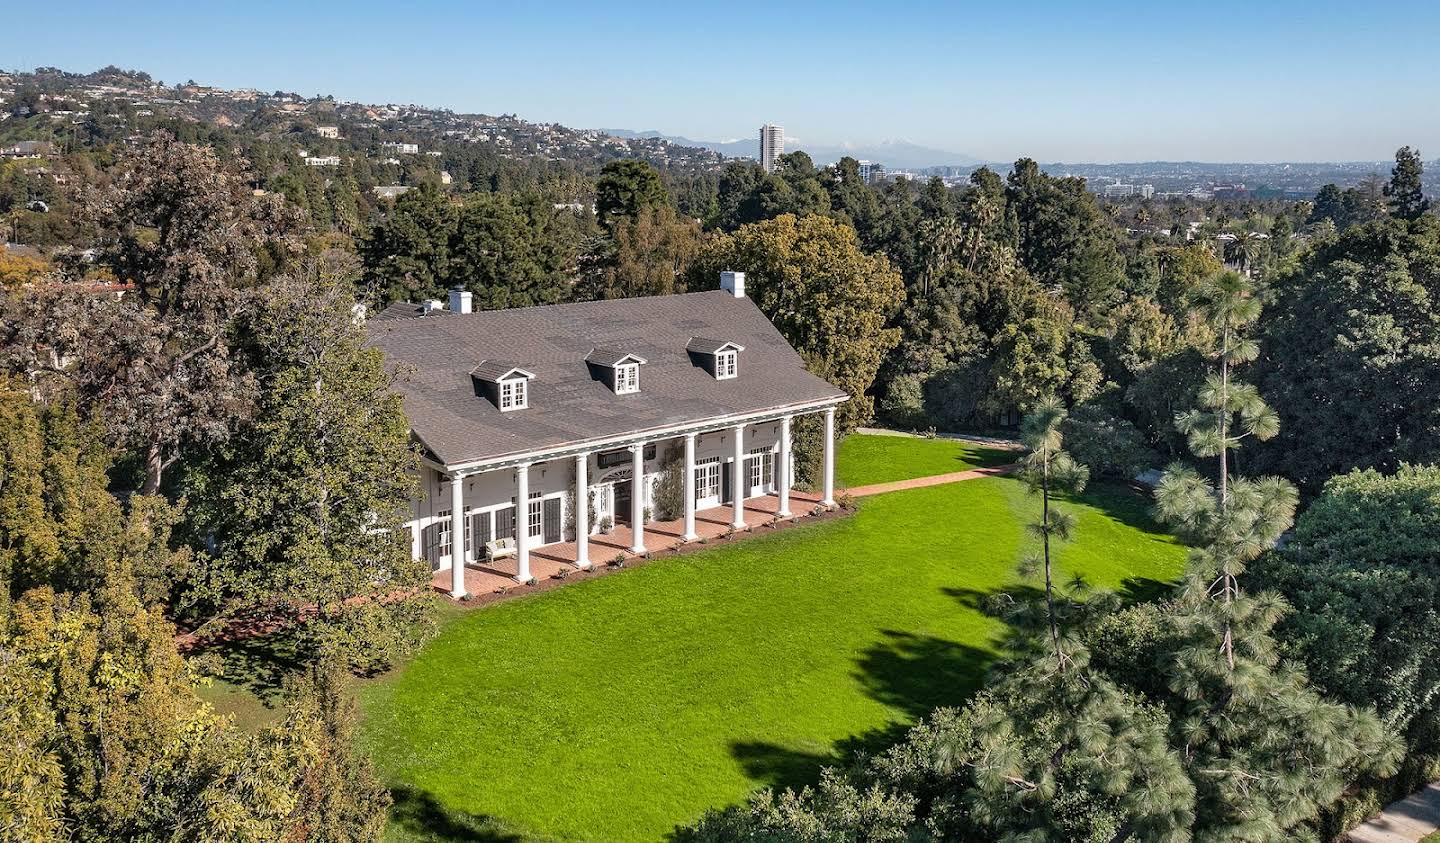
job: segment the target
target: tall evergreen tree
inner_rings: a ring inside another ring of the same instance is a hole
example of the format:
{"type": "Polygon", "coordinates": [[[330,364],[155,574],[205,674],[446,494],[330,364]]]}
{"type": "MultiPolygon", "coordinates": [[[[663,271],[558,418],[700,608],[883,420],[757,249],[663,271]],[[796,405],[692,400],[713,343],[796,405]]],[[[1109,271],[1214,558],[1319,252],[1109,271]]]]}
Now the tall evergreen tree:
{"type": "Polygon", "coordinates": [[[1172,466],[1157,488],[1158,514],[1193,546],[1185,584],[1171,619],[1175,644],[1168,671],[1174,743],[1182,747],[1187,769],[1197,791],[1195,841],[1283,841],[1291,828],[1329,802],[1360,772],[1393,764],[1395,744],[1372,713],[1327,702],[1307,686],[1303,672],[1279,663],[1271,630],[1283,611],[1283,602],[1273,594],[1248,595],[1240,579],[1247,563],[1272,545],[1292,522],[1297,497],[1294,487],[1279,478],[1232,478],[1231,451],[1248,438],[1264,439],[1276,434],[1278,420],[1253,387],[1234,378],[1234,366],[1254,359],[1257,345],[1242,332],[1260,316],[1260,303],[1248,278],[1225,272],[1200,287],[1195,309],[1216,334],[1212,371],[1198,395],[1201,406],[1176,418],[1197,456],[1217,459],[1216,484],[1186,466],[1172,466]]]}
{"type": "Polygon", "coordinates": [[[608,226],[620,217],[633,218],[645,209],[672,205],[671,199],[657,171],[644,161],[626,159],[608,163],[602,169],[596,184],[596,215],[601,224],[608,226]]]}
{"type": "Polygon", "coordinates": [[[1076,493],[1082,490],[1088,479],[1088,470],[1075,462],[1063,448],[1062,426],[1067,416],[1064,405],[1053,396],[1047,396],[1022,421],[1021,435],[1028,452],[1022,463],[1021,477],[1033,493],[1040,495],[1042,503],[1041,519],[1030,527],[1042,542],[1041,558],[1026,566],[1027,570],[1040,567],[1043,572],[1048,627],[1057,670],[1064,672],[1067,659],[1061,645],[1059,620],[1056,611],[1052,541],[1068,541],[1074,526],[1074,518],[1052,504],[1052,492],[1076,493]]]}
{"type": "Polygon", "coordinates": [[[1395,163],[1389,183],[1384,187],[1384,194],[1388,199],[1389,209],[1392,216],[1409,221],[1415,221],[1429,209],[1430,203],[1424,196],[1422,181],[1423,167],[1419,151],[1405,145],[1395,153],[1395,163]]]}

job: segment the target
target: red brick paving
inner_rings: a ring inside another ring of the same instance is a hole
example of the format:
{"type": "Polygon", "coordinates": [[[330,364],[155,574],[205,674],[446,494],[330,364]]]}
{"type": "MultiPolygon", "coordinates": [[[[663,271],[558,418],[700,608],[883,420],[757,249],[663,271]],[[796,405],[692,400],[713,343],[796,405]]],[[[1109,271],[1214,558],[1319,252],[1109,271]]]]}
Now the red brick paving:
{"type": "MultiPolygon", "coordinates": [[[[466,592],[476,597],[501,591],[521,593],[531,590],[517,583],[518,560],[513,556],[493,562],[485,561],[467,563],[465,573],[466,592]]],[[[563,573],[575,572],[576,546],[574,542],[564,542],[530,550],[530,574],[539,582],[563,573]]],[[[629,526],[615,525],[611,533],[592,535],[589,539],[589,558],[593,566],[600,568],[620,556],[629,559],[636,556],[629,551],[632,538],[629,526]]],[[[645,545],[651,553],[677,549],[682,546],[683,520],[647,523],[644,531],[645,545]]],[[[729,504],[696,512],[696,532],[700,538],[711,539],[728,533],[733,512],[729,504]]],[[[776,519],[778,496],[769,495],[745,500],[744,512],[747,529],[763,526],[776,519]]],[[[791,491],[790,499],[791,519],[811,513],[818,504],[821,495],[809,492],[791,491]]],[[[434,572],[432,583],[435,589],[448,594],[451,586],[451,570],[447,567],[434,572]]]]}
{"type": "Polygon", "coordinates": [[[847,492],[854,497],[862,497],[896,491],[952,483],[984,477],[1010,474],[1018,470],[1020,466],[1017,462],[1000,466],[986,467],[963,471],[885,483],[874,484],[851,488],[847,492]]]}

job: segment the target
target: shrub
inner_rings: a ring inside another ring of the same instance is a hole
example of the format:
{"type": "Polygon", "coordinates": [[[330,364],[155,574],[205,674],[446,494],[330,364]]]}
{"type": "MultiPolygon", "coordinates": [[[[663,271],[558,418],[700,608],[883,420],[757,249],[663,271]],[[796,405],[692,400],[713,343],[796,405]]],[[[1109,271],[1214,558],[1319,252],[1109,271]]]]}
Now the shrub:
{"type": "Polygon", "coordinates": [[[946,430],[963,429],[983,424],[990,416],[984,408],[992,387],[990,360],[982,358],[972,362],[952,365],[939,370],[926,379],[923,385],[923,397],[925,413],[929,423],[946,430]]]}
{"type": "Polygon", "coordinates": [[[668,448],[664,456],[660,473],[654,487],[653,496],[656,516],[662,521],[675,520],[683,517],[685,508],[684,485],[684,469],[683,452],[676,448],[668,448]]]}
{"type": "Polygon", "coordinates": [[[877,409],[880,417],[894,427],[902,429],[918,429],[929,425],[930,421],[925,409],[922,376],[915,374],[899,375],[891,381],[887,390],[877,409]]]}
{"type": "Polygon", "coordinates": [[[1062,427],[1066,444],[1076,461],[1089,467],[1096,474],[1129,480],[1160,462],[1160,456],[1146,444],[1139,430],[1129,421],[1114,415],[1102,407],[1092,404],[1082,404],[1074,409],[1062,427]]]}

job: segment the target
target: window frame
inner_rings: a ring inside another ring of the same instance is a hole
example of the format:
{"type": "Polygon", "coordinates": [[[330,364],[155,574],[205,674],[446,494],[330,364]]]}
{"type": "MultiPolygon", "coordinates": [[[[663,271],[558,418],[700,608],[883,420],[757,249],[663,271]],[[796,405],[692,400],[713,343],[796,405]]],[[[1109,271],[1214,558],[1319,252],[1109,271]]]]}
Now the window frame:
{"type": "Polygon", "coordinates": [[[614,368],[614,375],[615,393],[618,395],[638,393],[640,389],[639,371],[640,365],[634,362],[617,364],[614,368]]]}
{"type": "Polygon", "coordinates": [[[532,539],[539,538],[543,539],[543,494],[539,492],[531,492],[529,498],[527,508],[527,521],[528,537],[532,539]]]}
{"type": "Polygon", "coordinates": [[[444,558],[452,555],[453,547],[451,526],[452,526],[451,509],[438,510],[437,517],[438,521],[437,542],[437,557],[444,558]]]}
{"type": "Polygon", "coordinates": [[[696,461],[694,468],[696,475],[694,480],[696,501],[720,497],[722,492],[721,461],[719,457],[711,457],[696,461]]]}
{"type": "Polygon", "coordinates": [[[528,408],[528,378],[520,377],[502,379],[499,383],[499,409],[503,412],[507,412],[528,408]]]}
{"type": "Polygon", "coordinates": [[[724,349],[715,354],[715,376],[717,380],[733,379],[738,376],[738,351],[734,349],[724,349]]]}

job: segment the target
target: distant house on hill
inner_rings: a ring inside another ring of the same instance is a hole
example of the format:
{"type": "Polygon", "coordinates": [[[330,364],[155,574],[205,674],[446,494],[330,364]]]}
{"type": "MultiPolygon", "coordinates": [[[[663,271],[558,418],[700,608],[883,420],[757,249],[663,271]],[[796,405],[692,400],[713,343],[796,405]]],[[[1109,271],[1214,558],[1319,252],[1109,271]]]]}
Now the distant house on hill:
{"type": "Polygon", "coordinates": [[[465,596],[467,562],[528,582],[532,550],[588,569],[590,536],[613,524],[625,526],[630,553],[647,553],[646,523],[666,499],[684,511],[664,545],[697,540],[697,512],[708,524],[746,525],[745,510],[789,518],[793,472],[791,425],[796,416],[823,414],[825,425],[821,507],[834,504],[834,413],[849,395],[814,374],[745,292],[743,273],[725,272],[717,291],[471,313],[471,293],[452,290],[448,302],[394,303],[367,322],[370,339],[391,365],[412,373],[397,385],[422,455],[418,495],[406,525],[414,555],[438,571],[449,568],[450,594],[465,596]],[[661,478],[668,476],[683,483],[682,503],[661,496],[661,478]]]}
{"type": "Polygon", "coordinates": [[[0,147],[0,157],[11,158],[36,158],[53,154],[53,144],[47,141],[20,141],[6,147],[0,147]]]}
{"type": "Polygon", "coordinates": [[[319,137],[330,139],[340,139],[340,134],[338,126],[316,126],[315,131],[319,137]]]}
{"type": "Polygon", "coordinates": [[[410,186],[398,185],[390,185],[386,186],[376,186],[372,188],[372,192],[377,198],[384,199],[394,199],[410,190],[410,186]]]}

